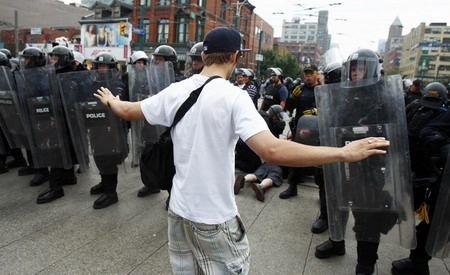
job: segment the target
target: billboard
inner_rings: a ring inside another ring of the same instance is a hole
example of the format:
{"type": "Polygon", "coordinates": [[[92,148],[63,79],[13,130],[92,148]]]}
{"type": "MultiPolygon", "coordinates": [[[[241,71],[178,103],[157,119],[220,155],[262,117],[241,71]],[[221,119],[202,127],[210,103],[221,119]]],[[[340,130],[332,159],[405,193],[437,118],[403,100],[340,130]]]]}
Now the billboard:
{"type": "Polygon", "coordinates": [[[85,24],[81,26],[81,38],[82,52],[86,59],[93,59],[99,52],[109,52],[115,56],[120,61],[126,61],[131,54],[129,45],[131,40],[131,33],[132,25],[127,22],[121,22],[119,23],[109,23],[85,24]]]}

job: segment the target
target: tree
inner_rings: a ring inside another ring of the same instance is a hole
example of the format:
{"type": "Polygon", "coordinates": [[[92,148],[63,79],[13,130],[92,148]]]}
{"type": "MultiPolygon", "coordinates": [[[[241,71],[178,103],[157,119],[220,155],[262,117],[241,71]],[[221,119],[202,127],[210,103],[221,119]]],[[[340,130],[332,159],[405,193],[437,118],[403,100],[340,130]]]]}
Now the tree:
{"type": "Polygon", "coordinates": [[[289,54],[282,56],[278,55],[276,51],[270,50],[263,50],[264,59],[261,65],[261,70],[260,72],[262,76],[269,77],[267,74],[267,70],[272,67],[277,67],[283,69],[283,76],[285,77],[289,76],[295,79],[296,78],[301,76],[302,71],[300,67],[293,57],[289,54]]]}

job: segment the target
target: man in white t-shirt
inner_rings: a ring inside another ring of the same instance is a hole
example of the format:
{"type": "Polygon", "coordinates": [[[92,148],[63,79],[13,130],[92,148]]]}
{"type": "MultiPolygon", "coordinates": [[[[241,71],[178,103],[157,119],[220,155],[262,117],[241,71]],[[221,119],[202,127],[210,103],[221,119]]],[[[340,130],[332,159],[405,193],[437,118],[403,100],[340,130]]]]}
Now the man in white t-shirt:
{"type": "Polygon", "coordinates": [[[205,66],[201,73],[190,78],[174,84],[152,97],[139,102],[126,102],[114,97],[108,89],[102,88],[94,95],[118,115],[127,120],[145,119],[151,124],[170,126],[178,109],[188,97],[190,93],[204,84],[209,77],[216,76],[223,77],[210,81],[203,89],[198,100],[171,132],[174,146],[174,160],[176,168],[171,195],[168,223],[169,252],[172,269],[175,274],[248,274],[250,265],[250,251],[245,229],[239,215],[234,196],[234,148],[239,137],[266,162],[280,165],[305,167],[341,161],[351,162],[360,160],[374,154],[385,154],[385,151],[376,148],[388,146],[389,142],[381,138],[368,138],[353,142],[343,148],[315,147],[278,139],[272,135],[263,119],[258,113],[247,93],[227,81],[233,71],[242,51],[240,34],[235,29],[220,27],[208,32],[204,39],[202,56],[205,66]]]}

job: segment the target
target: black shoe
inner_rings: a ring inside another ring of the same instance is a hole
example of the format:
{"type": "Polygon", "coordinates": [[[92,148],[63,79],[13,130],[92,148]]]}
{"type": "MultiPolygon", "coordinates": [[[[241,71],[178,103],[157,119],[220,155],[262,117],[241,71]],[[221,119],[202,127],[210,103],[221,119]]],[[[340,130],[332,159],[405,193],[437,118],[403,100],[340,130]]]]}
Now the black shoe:
{"type": "Polygon", "coordinates": [[[322,233],[328,229],[328,223],[327,219],[326,219],[319,217],[313,224],[311,230],[311,232],[315,234],[319,234],[322,233]]]}
{"type": "Polygon", "coordinates": [[[35,167],[29,166],[25,166],[27,167],[23,167],[19,169],[18,170],[18,176],[22,176],[35,174],[38,173],[38,169],[33,168],[35,167]]]}
{"type": "Polygon", "coordinates": [[[335,241],[328,240],[327,241],[321,244],[316,247],[315,256],[320,259],[325,259],[329,258],[333,256],[340,256],[345,255],[346,252],[345,247],[345,241],[333,242],[335,241]]]}
{"type": "Polygon", "coordinates": [[[99,183],[93,186],[90,190],[90,194],[94,195],[98,194],[102,194],[105,193],[105,189],[102,182],[99,183]]]}
{"type": "Polygon", "coordinates": [[[49,174],[48,172],[46,173],[39,173],[35,174],[33,178],[30,180],[29,185],[32,186],[38,186],[44,183],[49,180],[49,174]]]}
{"type": "Polygon", "coordinates": [[[424,260],[418,261],[420,260],[414,260],[414,261],[410,258],[407,258],[398,260],[392,262],[392,268],[391,270],[392,274],[397,275],[428,275],[430,274],[429,270],[428,261],[424,260]]]}
{"type": "Polygon", "coordinates": [[[358,263],[356,267],[355,275],[371,275],[373,274],[375,270],[375,266],[373,265],[365,265],[358,263]]]}
{"type": "Polygon", "coordinates": [[[64,192],[63,189],[58,189],[56,190],[54,189],[49,188],[45,190],[40,194],[39,195],[37,199],[37,204],[42,204],[50,202],[55,200],[59,198],[64,196],[64,192]]]}
{"type": "Polygon", "coordinates": [[[159,193],[160,191],[160,189],[149,189],[149,188],[145,186],[143,187],[142,188],[138,190],[138,192],[137,196],[140,197],[145,197],[151,194],[159,193]]]}
{"type": "Polygon", "coordinates": [[[6,173],[10,171],[9,170],[4,162],[1,162],[0,165],[0,174],[6,173]]]}
{"type": "Polygon", "coordinates": [[[294,196],[297,196],[297,185],[295,184],[290,184],[287,190],[284,191],[280,193],[279,197],[282,199],[287,199],[294,196]]]}
{"type": "Polygon", "coordinates": [[[239,192],[241,188],[242,189],[244,187],[245,181],[245,177],[242,175],[238,175],[236,178],[234,186],[234,193],[236,196],[239,192]]]}
{"type": "Polygon", "coordinates": [[[93,208],[96,209],[102,209],[107,207],[118,202],[118,197],[116,192],[112,193],[108,193],[110,194],[105,193],[100,196],[94,203],[93,208]]]}
{"type": "Polygon", "coordinates": [[[257,200],[263,202],[265,198],[264,194],[265,192],[265,190],[258,184],[253,183],[252,182],[251,187],[255,193],[257,200]]]}
{"type": "Polygon", "coordinates": [[[18,159],[14,159],[10,161],[6,162],[7,167],[10,168],[14,168],[27,166],[26,160],[24,158],[17,160],[18,159]]]}

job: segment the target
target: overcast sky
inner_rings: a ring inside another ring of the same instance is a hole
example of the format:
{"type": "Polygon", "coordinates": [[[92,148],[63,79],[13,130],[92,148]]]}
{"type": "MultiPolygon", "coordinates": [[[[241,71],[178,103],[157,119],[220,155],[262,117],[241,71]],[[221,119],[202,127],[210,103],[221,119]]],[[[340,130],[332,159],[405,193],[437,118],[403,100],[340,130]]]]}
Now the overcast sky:
{"type": "Polygon", "coordinates": [[[275,28],[275,37],[280,37],[283,19],[287,21],[291,21],[293,17],[299,17],[306,22],[317,21],[317,16],[307,16],[311,14],[317,15],[319,10],[329,10],[329,15],[328,26],[329,32],[332,36],[332,43],[337,43],[344,58],[359,48],[369,48],[377,51],[379,39],[387,39],[390,26],[398,15],[403,27],[403,35],[409,33],[411,29],[417,27],[421,22],[425,22],[427,25],[432,22],[446,22],[450,27],[450,0],[343,0],[339,1],[319,0],[310,1],[280,0],[250,0],[250,3],[256,7],[255,12],[275,28]],[[334,3],[341,3],[341,5],[329,6],[334,3]],[[318,9],[306,10],[309,8],[316,8],[318,9]],[[285,13],[283,14],[273,14],[275,13],[285,13]]]}

